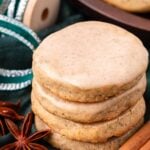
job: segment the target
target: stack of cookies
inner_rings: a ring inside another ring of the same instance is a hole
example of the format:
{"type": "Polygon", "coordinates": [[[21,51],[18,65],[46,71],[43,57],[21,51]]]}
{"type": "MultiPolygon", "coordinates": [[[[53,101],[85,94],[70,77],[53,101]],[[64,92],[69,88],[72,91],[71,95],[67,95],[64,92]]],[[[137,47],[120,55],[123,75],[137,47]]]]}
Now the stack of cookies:
{"type": "Polygon", "coordinates": [[[88,21],[75,24],[70,26],[51,35],[45,39],[34,53],[33,62],[33,72],[34,74],[32,96],[32,109],[35,114],[35,123],[37,130],[50,129],[52,133],[46,140],[55,147],[64,150],[116,150],[132,135],[137,131],[142,124],[145,111],[145,105],[143,96],[146,86],[146,78],[145,73],[148,63],[148,54],[141,41],[132,34],[121,28],[111,24],[95,21],[88,21]]]}

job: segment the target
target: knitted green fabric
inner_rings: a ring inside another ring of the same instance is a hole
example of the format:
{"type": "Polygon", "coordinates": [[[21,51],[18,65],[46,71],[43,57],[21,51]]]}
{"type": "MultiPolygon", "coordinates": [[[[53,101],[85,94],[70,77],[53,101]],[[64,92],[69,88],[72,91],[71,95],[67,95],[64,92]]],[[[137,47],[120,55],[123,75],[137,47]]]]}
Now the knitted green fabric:
{"type": "MultiPolygon", "coordinates": [[[[29,49],[31,52],[37,48],[40,42],[40,40],[37,35],[33,31],[22,24],[22,23],[8,17],[1,15],[0,16],[0,32],[2,33],[1,38],[5,40],[5,36],[3,35],[7,35],[10,36],[19,41],[24,45],[29,48],[29,49]]],[[[31,65],[30,68],[26,68],[25,70],[20,70],[11,68],[10,70],[6,67],[7,68],[1,67],[0,70],[0,90],[4,91],[8,91],[17,90],[24,88],[30,85],[32,80],[32,74],[31,65]]],[[[8,47],[10,46],[8,42],[7,48],[8,47]]],[[[3,53],[2,56],[3,58],[3,53]]],[[[13,63],[12,61],[11,63],[13,63]]],[[[7,60],[8,62],[8,59],[7,60]]]]}
{"type": "Polygon", "coordinates": [[[3,0],[0,0],[0,6],[3,2],[3,0]]]}
{"type": "Polygon", "coordinates": [[[8,8],[5,12],[4,14],[9,17],[12,18],[17,19],[15,20],[22,21],[23,19],[24,13],[27,5],[29,1],[30,0],[11,0],[11,2],[9,4],[8,8]]]}

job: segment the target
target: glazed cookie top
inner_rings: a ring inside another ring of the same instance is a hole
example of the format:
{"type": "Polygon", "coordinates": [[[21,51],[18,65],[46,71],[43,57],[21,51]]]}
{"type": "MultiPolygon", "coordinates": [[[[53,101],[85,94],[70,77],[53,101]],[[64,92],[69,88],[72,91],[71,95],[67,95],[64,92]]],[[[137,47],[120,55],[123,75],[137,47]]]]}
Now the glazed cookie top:
{"type": "Polygon", "coordinates": [[[103,0],[107,2],[108,2],[113,5],[122,9],[133,12],[149,12],[150,10],[150,0],[103,0]]]}
{"type": "Polygon", "coordinates": [[[123,29],[114,25],[102,22],[94,21],[88,21],[75,24],[65,28],[47,37],[40,45],[34,54],[33,60],[33,64],[41,70],[45,74],[52,79],[61,83],[67,84],[83,89],[89,89],[103,87],[111,85],[123,85],[135,79],[145,72],[147,67],[148,61],[148,54],[141,41],[136,37],[134,35],[123,29]]]}

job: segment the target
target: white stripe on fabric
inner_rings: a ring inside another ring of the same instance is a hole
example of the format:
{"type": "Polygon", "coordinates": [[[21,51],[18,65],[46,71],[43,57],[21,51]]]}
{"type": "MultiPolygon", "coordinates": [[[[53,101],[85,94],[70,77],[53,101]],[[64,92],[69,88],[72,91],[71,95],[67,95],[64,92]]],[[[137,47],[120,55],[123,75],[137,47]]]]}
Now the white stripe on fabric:
{"type": "Polygon", "coordinates": [[[18,6],[17,12],[15,18],[16,20],[21,21],[23,20],[24,13],[29,0],[20,0],[19,7],[18,6]]]}
{"type": "MultiPolygon", "coordinates": [[[[32,81],[30,80],[30,76],[32,76],[32,71],[31,69],[21,70],[14,70],[0,69],[0,75],[5,78],[7,82],[7,78],[16,77],[22,77],[27,75],[28,76],[26,81],[22,80],[21,81],[23,82],[18,83],[16,82],[15,84],[15,79],[13,83],[8,83],[10,79],[9,79],[7,83],[4,83],[6,82],[2,80],[1,84],[0,82],[0,90],[3,91],[10,91],[22,89],[30,85],[32,81]]],[[[15,20],[2,15],[0,15],[0,20],[3,22],[9,23],[10,25],[12,24],[19,28],[20,27],[22,31],[26,32],[31,36],[35,44],[37,41],[37,45],[40,41],[40,40],[36,34],[30,29],[29,29],[23,25],[19,22],[15,20]]],[[[34,44],[27,39],[22,35],[21,34],[11,30],[4,26],[5,27],[0,27],[0,32],[4,33],[5,34],[13,37],[17,39],[28,47],[33,51],[35,49],[34,44]]]]}
{"type": "Polygon", "coordinates": [[[34,47],[31,42],[30,42],[20,35],[15,32],[5,28],[1,27],[0,28],[0,32],[1,32],[10,36],[14,37],[23,43],[33,51],[34,49],[34,47]]]}
{"type": "Polygon", "coordinates": [[[17,83],[0,83],[0,91],[5,91],[8,90],[6,91],[10,90],[8,91],[18,90],[22,89],[30,85],[31,85],[32,81],[30,80],[28,80],[28,81],[20,83],[15,84],[17,83]]]}
{"type": "Polygon", "coordinates": [[[31,34],[29,35],[32,35],[37,42],[40,43],[41,40],[39,38],[36,34],[37,33],[35,33],[29,28],[24,25],[20,22],[19,22],[14,19],[12,19],[6,16],[0,15],[0,19],[1,19],[9,23],[11,23],[17,26],[18,27],[22,28],[23,29],[29,33],[31,34]]]}
{"type": "Polygon", "coordinates": [[[30,74],[32,73],[32,69],[16,70],[12,70],[4,69],[0,68],[0,75],[6,77],[18,77],[30,74]]]}
{"type": "Polygon", "coordinates": [[[7,12],[7,16],[11,18],[13,18],[13,16],[15,9],[16,0],[11,0],[11,1],[8,8],[7,12]]]}

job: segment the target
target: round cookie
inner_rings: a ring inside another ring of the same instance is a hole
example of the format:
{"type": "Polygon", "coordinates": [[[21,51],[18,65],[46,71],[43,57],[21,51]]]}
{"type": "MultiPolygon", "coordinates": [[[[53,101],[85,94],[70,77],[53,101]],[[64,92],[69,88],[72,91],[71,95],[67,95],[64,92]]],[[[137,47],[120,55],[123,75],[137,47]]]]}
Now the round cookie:
{"type": "Polygon", "coordinates": [[[103,0],[115,6],[128,11],[133,12],[150,12],[150,0],[103,0]]]}
{"type": "Polygon", "coordinates": [[[38,31],[45,28],[46,27],[53,25],[56,20],[59,10],[60,0],[28,0],[28,3],[25,10],[23,18],[23,23],[27,26],[35,31],[38,31]]]}
{"type": "MultiPolygon", "coordinates": [[[[104,143],[94,143],[96,144],[83,142],[76,141],[69,139],[64,136],[61,135],[57,133],[51,133],[51,134],[46,140],[55,147],[62,150],[95,150],[118,150],[121,145],[131,136],[140,128],[143,123],[143,119],[142,119],[129,131],[122,136],[117,138],[114,138],[104,143]]],[[[37,116],[35,116],[35,125],[37,129],[38,130],[42,130],[49,129],[49,127],[37,116]]]]}
{"type": "Polygon", "coordinates": [[[43,41],[35,52],[33,58],[33,69],[34,75],[39,83],[49,91],[60,97],[65,100],[71,101],[82,102],[97,102],[104,101],[114,96],[118,95],[131,88],[140,80],[146,70],[148,63],[148,54],[141,41],[136,37],[134,35],[123,29],[114,25],[102,22],[94,21],[89,21],[87,22],[83,22],[72,25],[49,36],[43,41]]]}
{"type": "Polygon", "coordinates": [[[86,123],[92,123],[100,121],[112,120],[131,107],[141,98],[145,90],[146,86],[146,77],[144,76],[139,82],[139,83],[129,90],[122,94],[117,97],[115,97],[103,102],[91,103],[81,103],[65,101],[49,92],[45,92],[44,90],[34,78],[33,82],[32,95],[32,99],[38,100],[41,105],[49,112],[60,117],[77,122],[86,123]]]}
{"type": "Polygon", "coordinates": [[[117,118],[113,120],[105,122],[101,122],[90,124],[83,124],[64,119],[54,115],[45,110],[40,104],[37,100],[32,99],[32,109],[35,114],[36,115],[40,117],[53,131],[65,136],[70,139],[76,140],[79,141],[95,143],[100,142],[105,142],[110,138],[115,136],[117,137],[122,135],[129,130],[138,123],[139,120],[144,116],[145,110],[145,103],[143,99],[143,98],[137,102],[137,104],[127,111],[117,118]]]}

